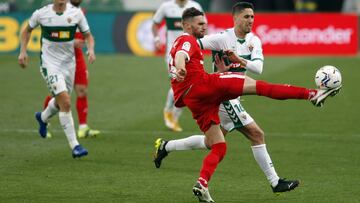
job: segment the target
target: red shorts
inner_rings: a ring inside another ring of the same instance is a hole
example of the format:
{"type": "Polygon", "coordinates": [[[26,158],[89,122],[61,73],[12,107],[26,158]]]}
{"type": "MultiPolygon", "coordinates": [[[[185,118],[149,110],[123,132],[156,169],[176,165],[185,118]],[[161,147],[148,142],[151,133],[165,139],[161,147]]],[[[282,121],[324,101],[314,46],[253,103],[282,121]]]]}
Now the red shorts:
{"type": "Polygon", "coordinates": [[[228,72],[226,73],[222,73],[210,74],[201,82],[194,84],[189,91],[183,98],[184,104],[191,110],[193,117],[197,122],[198,125],[203,132],[206,132],[212,125],[220,123],[219,114],[219,106],[221,102],[237,98],[238,96],[242,95],[245,76],[241,73],[236,73],[228,72]]]}
{"type": "Polygon", "coordinates": [[[75,85],[83,85],[87,86],[88,84],[88,73],[86,64],[82,49],[78,48],[75,48],[76,69],[75,72],[75,79],[74,81],[75,85]]]}

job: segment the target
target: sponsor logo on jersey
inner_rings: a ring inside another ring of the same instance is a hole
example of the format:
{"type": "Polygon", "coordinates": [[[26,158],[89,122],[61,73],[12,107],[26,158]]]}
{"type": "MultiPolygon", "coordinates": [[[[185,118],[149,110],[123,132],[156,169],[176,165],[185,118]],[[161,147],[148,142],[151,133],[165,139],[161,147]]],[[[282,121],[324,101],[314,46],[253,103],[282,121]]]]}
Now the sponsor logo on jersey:
{"type": "Polygon", "coordinates": [[[230,66],[230,68],[237,68],[241,67],[241,64],[239,63],[231,63],[230,66]]]}
{"type": "Polygon", "coordinates": [[[66,39],[70,38],[70,32],[68,31],[60,31],[59,34],[59,38],[62,39],[66,39]]]}
{"type": "Polygon", "coordinates": [[[182,25],[181,21],[174,21],[174,27],[178,28],[182,28],[182,25]]]}
{"type": "Polygon", "coordinates": [[[70,38],[70,32],[68,31],[61,31],[57,32],[51,32],[51,35],[49,35],[53,38],[63,39],[67,39],[70,38]]]}
{"type": "Polygon", "coordinates": [[[57,32],[51,32],[51,37],[54,38],[59,38],[59,33],[57,32]]]}
{"type": "Polygon", "coordinates": [[[248,49],[249,49],[250,52],[252,52],[254,48],[251,44],[248,49]]]}

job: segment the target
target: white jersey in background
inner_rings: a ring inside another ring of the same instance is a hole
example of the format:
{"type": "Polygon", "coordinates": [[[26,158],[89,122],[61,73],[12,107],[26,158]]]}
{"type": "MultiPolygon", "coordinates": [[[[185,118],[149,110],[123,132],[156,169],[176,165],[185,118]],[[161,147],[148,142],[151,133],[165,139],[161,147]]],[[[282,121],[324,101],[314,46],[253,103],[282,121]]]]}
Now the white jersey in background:
{"type": "Polygon", "coordinates": [[[74,38],[77,28],[79,28],[81,32],[85,33],[91,31],[82,10],[68,3],[67,2],[65,11],[62,13],[56,13],[53,9],[53,4],[50,4],[39,9],[34,12],[29,20],[29,27],[34,28],[40,25],[42,34],[41,41],[41,66],[48,68],[75,68],[74,43],[74,38]]]}
{"type": "Polygon", "coordinates": [[[165,2],[161,4],[161,5],[154,15],[153,18],[154,23],[159,24],[161,23],[163,19],[165,19],[167,31],[166,29],[166,49],[165,58],[167,58],[169,53],[171,49],[171,47],[176,38],[182,34],[183,32],[181,23],[181,19],[183,11],[188,8],[194,7],[199,10],[203,11],[202,7],[196,2],[190,0],[183,6],[185,7],[180,7],[176,2],[175,0],[170,0],[172,1],[165,2]]]}
{"type": "MultiPolygon", "coordinates": [[[[228,29],[223,32],[217,34],[207,35],[203,38],[197,40],[201,48],[207,50],[212,50],[213,56],[213,62],[215,61],[214,56],[222,51],[229,50],[233,51],[240,56],[248,61],[248,67],[244,68],[239,68],[241,64],[235,63],[230,64],[231,67],[229,71],[236,72],[244,72],[248,70],[258,74],[262,72],[263,61],[264,59],[262,51],[262,45],[260,39],[252,33],[248,33],[245,37],[245,39],[240,39],[236,37],[235,32],[233,27],[232,29],[228,29]]],[[[253,118],[249,115],[240,103],[239,99],[234,99],[229,101],[225,101],[220,104],[219,114],[221,125],[225,130],[230,131],[240,128],[253,122],[253,118]]],[[[217,69],[213,63],[214,71],[217,71],[217,69]]]]}

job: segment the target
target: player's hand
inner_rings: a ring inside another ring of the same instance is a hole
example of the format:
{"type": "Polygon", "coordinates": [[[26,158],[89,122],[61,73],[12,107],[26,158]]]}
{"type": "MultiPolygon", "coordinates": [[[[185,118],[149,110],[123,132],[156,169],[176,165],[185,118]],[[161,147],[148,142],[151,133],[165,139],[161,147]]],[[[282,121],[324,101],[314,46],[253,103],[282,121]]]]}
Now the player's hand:
{"type": "Polygon", "coordinates": [[[224,52],[227,56],[231,62],[236,63],[240,63],[241,61],[239,57],[233,52],[235,51],[229,50],[225,50],[224,52]]]}
{"type": "Polygon", "coordinates": [[[218,69],[219,72],[225,72],[229,70],[230,68],[230,66],[226,66],[223,58],[218,56],[220,55],[218,54],[216,54],[215,57],[215,65],[218,69]]]}
{"type": "Polygon", "coordinates": [[[83,48],[85,44],[85,41],[81,39],[75,39],[74,42],[74,47],[77,48],[83,48]]]}
{"type": "Polygon", "coordinates": [[[179,82],[183,82],[186,76],[186,69],[177,69],[176,74],[175,72],[176,76],[176,80],[179,82]]]}
{"type": "Polygon", "coordinates": [[[155,41],[154,43],[155,51],[161,51],[162,47],[162,46],[160,42],[161,41],[155,41]]]}
{"type": "Polygon", "coordinates": [[[247,61],[243,58],[234,53],[235,52],[231,50],[228,50],[224,51],[224,52],[232,63],[239,63],[241,66],[241,68],[245,68],[247,64],[247,61]]]}
{"type": "Polygon", "coordinates": [[[154,38],[154,45],[155,51],[161,51],[162,47],[161,45],[160,38],[159,36],[158,36],[154,38]]]}
{"type": "Polygon", "coordinates": [[[91,64],[93,64],[96,59],[96,58],[95,54],[93,50],[89,50],[87,53],[88,57],[88,62],[91,64]]]}
{"type": "Polygon", "coordinates": [[[23,68],[26,68],[28,64],[28,56],[26,52],[20,52],[19,56],[18,57],[18,61],[19,65],[23,68]]]}

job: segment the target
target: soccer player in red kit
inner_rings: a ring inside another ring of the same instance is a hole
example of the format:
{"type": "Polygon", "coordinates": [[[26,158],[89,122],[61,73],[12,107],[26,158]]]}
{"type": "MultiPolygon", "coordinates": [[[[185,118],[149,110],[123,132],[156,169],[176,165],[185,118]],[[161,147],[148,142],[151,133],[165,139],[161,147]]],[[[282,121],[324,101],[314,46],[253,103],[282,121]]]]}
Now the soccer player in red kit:
{"type": "MultiPolygon", "coordinates": [[[[309,100],[317,106],[321,106],[327,97],[336,95],[341,87],[327,90],[319,90],[280,84],[273,84],[262,81],[257,81],[247,76],[237,73],[229,72],[209,74],[205,72],[203,65],[203,55],[197,42],[197,38],[202,38],[206,30],[206,22],[203,13],[193,7],[185,10],[182,16],[182,21],[184,34],[177,38],[174,43],[170,52],[170,56],[169,71],[172,76],[171,85],[174,92],[175,106],[180,107],[187,106],[191,111],[194,118],[206,137],[206,145],[211,147],[210,153],[204,158],[199,177],[193,188],[194,195],[198,197],[201,202],[213,202],[208,189],[208,183],[218,164],[224,157],[226,153],[226,144],[224,136],[219,126],[220,122],[218,114],[220,103],[223,101],[234,99],[242,95],[258,95],[280,100],[289,99],[300,99],[309,100]]],[[[239,63],[246,67],[245,61],[230,50],[225,50],[226,55],[230,61],[239,63]]]]}
{"type": "MultiPolygon", "coordinates": [[[[87,125],[88,105],[87,88],[88,90],[88,72],[82,48],[84,42],[84,38],[81,32],[77,31],[75,35],[75,51],[76,67],[74,84],[74,88],[77,96],[76,103],[76,107],[78,115],[79,126],[78,133],[77,132],[79,138],[94,137],[100,134],[100,131],[92,129],[87,125]]],[[[76,7],[79,7],[82,1],[83,0],[70,0],[71,4],[76,7]]],[[[47,96],[44,103],[44,109],[52,97],[51,96],[47,96]]],[[[46,137],[51,137],[49,130],[46,137]]],[[[84,14],[86,12],[83,10],[84,14]]]]}

